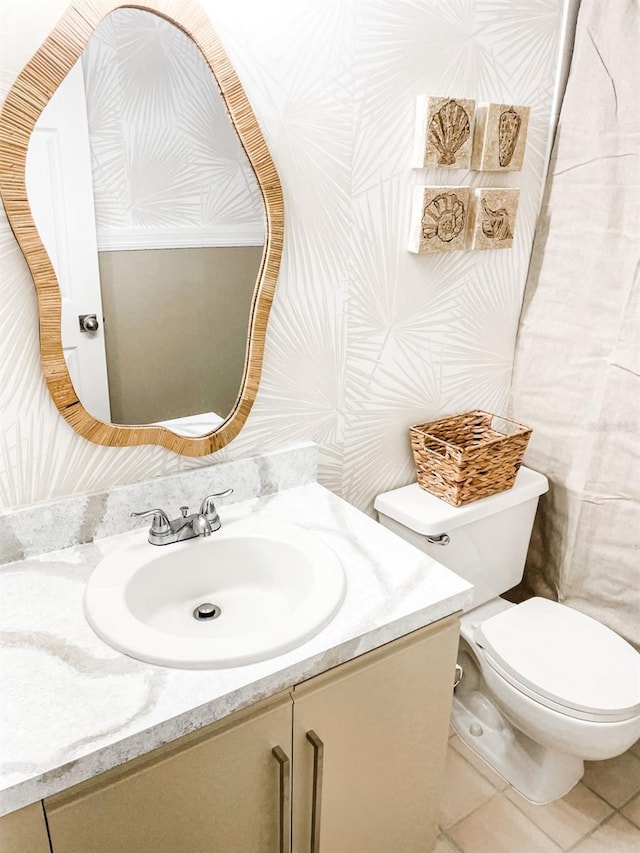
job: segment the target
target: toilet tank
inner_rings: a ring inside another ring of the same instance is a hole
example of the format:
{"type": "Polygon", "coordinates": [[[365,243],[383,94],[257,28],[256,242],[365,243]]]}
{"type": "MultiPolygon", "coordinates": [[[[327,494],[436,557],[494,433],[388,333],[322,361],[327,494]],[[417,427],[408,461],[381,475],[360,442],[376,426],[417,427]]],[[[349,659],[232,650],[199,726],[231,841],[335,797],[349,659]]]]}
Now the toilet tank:
{"type": "Polygon", "coordinates": [[[549,490],[546,476],[521,466],[514,485],[510,490],[458,507],[450,505],[414,484],[379,495],[374,502],[380,523],[474,585],[474,597],[470,609],[496,597],[517,585],[521,580],[539,496],[549,490]],[[443,537],[447,544],[428,541],[443,537]]]}

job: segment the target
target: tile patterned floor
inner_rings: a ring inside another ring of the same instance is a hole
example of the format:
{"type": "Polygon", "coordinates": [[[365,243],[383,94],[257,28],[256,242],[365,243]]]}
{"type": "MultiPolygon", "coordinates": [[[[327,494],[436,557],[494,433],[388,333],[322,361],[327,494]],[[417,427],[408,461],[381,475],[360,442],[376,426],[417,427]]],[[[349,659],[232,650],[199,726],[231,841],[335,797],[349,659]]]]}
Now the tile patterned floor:
{"type": "Polygon", "coordinates": [[[626,753],[608,761],[586,763],[586,772],[581,782],[562,800],[543,806],[533,805],[523,798],[453,733],[450,737],[440,819],[440,833],[434,853],[549,853],[561,851],[580,853],[640,853],[640,740],[626,753]]]}

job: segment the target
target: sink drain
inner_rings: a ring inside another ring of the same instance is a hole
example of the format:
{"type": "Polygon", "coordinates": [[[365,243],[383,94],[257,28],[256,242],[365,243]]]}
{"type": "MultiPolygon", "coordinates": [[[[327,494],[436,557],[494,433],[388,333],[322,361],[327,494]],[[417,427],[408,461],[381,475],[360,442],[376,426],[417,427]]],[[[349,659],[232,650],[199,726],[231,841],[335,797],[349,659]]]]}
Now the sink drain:
{"type": "Polygon", "coordinates": [[[219,606],[209,603],[203,603],[196,607],[193,612],[193,617],[198,621],[209,621],[218,618],[221,614],[221,609],[219,606]]]}

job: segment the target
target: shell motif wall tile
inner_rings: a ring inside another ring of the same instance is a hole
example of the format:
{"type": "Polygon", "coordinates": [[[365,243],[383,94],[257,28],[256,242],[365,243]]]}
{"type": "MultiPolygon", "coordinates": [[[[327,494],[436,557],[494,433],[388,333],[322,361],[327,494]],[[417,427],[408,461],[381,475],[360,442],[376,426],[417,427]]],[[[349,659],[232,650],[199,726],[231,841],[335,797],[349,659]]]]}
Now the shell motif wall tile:
{"type": "Polygon", "coordinates": [[[518,171],[522,169],[525,151],[530,107],[491,103],[478,106],[475,125],[471,166],[472,170],[487,171],[518,171]]]}
{"type": "Polygon", "coordinates": [[[516,188],[480,188],[475,190],[471,199],[469,221],[469,244],[468,248],[478,250],[511,248],[513,244],[513,237],[515,229],[520,190],[516,188]]]}
{"type": "Polygon", "coordinates": [[[416,253],[447,252],[465,249],[469,207],[470,191],[469,187],[416,187],[414,191],[409,246],[409,251],[416,253]]]}
{"type": "Polygon", "coordinates": [[[471,160],[475,109],[475,100],[444,97],[418,96],[416,104],[416,120],[412,166],[416,168],[446,168],[469,169],[471,160]]]}

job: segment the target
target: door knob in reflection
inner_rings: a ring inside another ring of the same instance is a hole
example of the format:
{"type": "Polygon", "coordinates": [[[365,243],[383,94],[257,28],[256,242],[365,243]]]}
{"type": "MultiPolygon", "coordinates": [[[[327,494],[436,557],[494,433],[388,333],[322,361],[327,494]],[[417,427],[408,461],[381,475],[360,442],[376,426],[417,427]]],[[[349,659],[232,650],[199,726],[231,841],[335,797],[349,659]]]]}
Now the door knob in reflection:
{"type": "Polygon", "coordinates": [[[99,327],[99,323],[96,314],[86,314],[84,315],[79,315],[79,319],[80,331],[92,333],[97,331],[99,327]]]}

